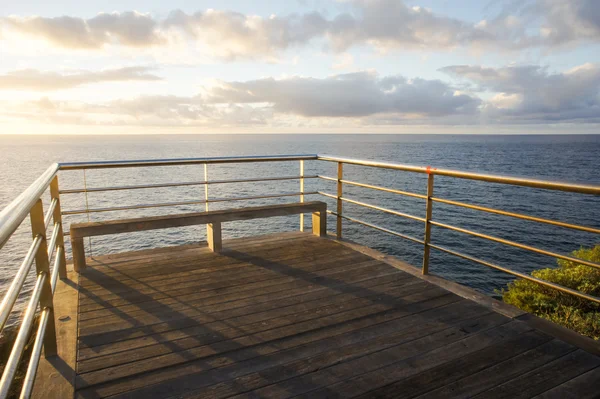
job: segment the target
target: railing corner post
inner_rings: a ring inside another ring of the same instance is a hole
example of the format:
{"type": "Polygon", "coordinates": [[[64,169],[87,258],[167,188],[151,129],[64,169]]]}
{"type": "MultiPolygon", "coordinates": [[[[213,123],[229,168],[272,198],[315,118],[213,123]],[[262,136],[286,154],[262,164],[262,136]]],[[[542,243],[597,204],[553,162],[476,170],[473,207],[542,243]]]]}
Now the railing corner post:
{"type": "Polygon", "coordinates": [[[424,246],[423,262],[422,269],[422,275],[427,275],[429,272],[430,246],[431,234],[431,227],[432,209],[433,201],[432,201],[434,186],[434,174],[428,171],[427,190],[426,210],[425,223],[424,246]]]}
{"type": "Polygon", "coordinates": [[[342,199],[343,191],[342,181],[343,177],[343,163],[338,161],[337,170],[337,207],[336,211],[337,215],[336,228],[336,235],[337,239],[342,239],[342,221],[343,203],[342,199]]]}
{"type": "Polygon", "coordinates": [[[38,199],[34,206],[31,209],[30,216],[32,235],[34,239],[38,236],[42,237],[41,244],[38,249],[35,257],[36,269],[38,275],[42,274],[46,274],[39,299],[41,309],[49,309],[52,317],[49,317],[49,323],[44,338],[44,351],[46,356],[51,356],[56,355],[57,351],[56,332],[53,313],[53,294],[51,285],[49,260],[47,247],[45,219],[43,209],[42,199],[38,199]]]}

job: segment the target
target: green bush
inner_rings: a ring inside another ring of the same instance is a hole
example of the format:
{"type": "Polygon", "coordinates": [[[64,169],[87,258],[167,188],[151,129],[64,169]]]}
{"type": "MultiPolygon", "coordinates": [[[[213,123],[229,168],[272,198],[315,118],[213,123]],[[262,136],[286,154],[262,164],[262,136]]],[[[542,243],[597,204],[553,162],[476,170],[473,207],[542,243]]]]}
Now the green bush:
{"type": "MultiPolygon", "coordinates": [[[[549,288],[527,280],[518,279],[508,285],[508,289],[501,292],[504,302],[515,306],[523,310],[561,325],[597,340],[600,339],[600,305],[590,301],[549,288]]],[[[561,285],[593,296],[600,297],[600,270],[573,262],[558,259],[558,268],[533,271],[531,276],[561,285]]],[[[592,248],[582,248],[571,253],[574,257],[600,263],[600,244],[592,248]]]]}

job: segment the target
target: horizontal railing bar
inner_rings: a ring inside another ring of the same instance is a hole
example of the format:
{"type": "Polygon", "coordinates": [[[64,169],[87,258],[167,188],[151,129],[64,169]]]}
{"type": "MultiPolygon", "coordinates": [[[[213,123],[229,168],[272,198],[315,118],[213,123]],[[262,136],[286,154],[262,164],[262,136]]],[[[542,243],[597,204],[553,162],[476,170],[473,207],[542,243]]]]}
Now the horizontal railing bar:
{"type": "Polygon", "coordinates": [[[42,350],[45,332],[51,312],[47,307],[41,313],[37,332],[26,374],[23,381],[23,385],[20,396],[20,399],[25,399],[31,397],[37,371],[41,357],[42,350]]]}
{"type": "Polygon", "coordinates": [[[63,215],[70,215],[91,213],[115,211],[161,207],[192,205],[210,203],[234,201],[239,201],[259,199],[274,198],[294,196],[305,195],[314,195],[319,193],[315,191],[316,192],[299,192],[291,193],[256,196],[225,198],[218,198],[206,200],[191,201],[164,203],[136,205],[119,207],[75,210],[62,212],[63,215]]]}
{"type": "Polygon", "coordinates": [[[433,201],[440,203],[462,207],[486,212],[496,214],[513,217],[515,218],[543,223],[583,231],[600,234],[600,230],[592,227],[578,225],[547,219],[516,213],[470,204],[462,202],[439,198],[432,197],[433,201]]]}
{"type": "MultiPolygon", "coordinates": [[[[354,218],[342,215],[341,214],[341,218],[372,228],[380,231],[400,237],[420,244],[424,244],[424,241],[405,234],[399,233],[395,231],[373,224],[354,218]]],[[[335,216],[339,216],[336,212],[332,211],[328,211],[326,212],[335,216]]]]}
{"type": "MultiPolygon", "coordinates": [[[[398,194],[411,197],[423,199],[427,199],[427,196],[425,195],[394,189],[373,185],[351,181],[342,179],[340,180],[343,184],[347,184],[360,187],[382,191],[387,192],[398,194]]],[[[336,181],[337,183],[337,179],[332,177],[320,175],[318,177],[325,180],[336,181]]]]}
{"type": "Polygon", "coordinates": [[[59,167],[57,163],[53,164],[24,191],[0,212],[0,248],[2,248],[14,232],[28,215],[31,209],[47,188],[59,169],[59,167]]]}
{"type": "Polygon", "coordinates": [[[318,157],[319,160],[373,167],[406,171],[411,172],[429,174],[489,182],[494,183],[506,184],[536,188],[599,195],[600,193],[600,185],[586,185],[574,183],[566,183],[526,178],[513,177],[452,170],[436,168],[408,165],[393,163],[346,158],[320,154],[318,157]]]}
{"type": "Polygon", "coordinates": [[[301,154],[297,155],[280,155],[229,157],[186,158],[174,159],[160,159],[138,160],[109,161],[87,162],[79,162],[59,163],[60,170],[97,169],[134,167],[159,166],[190,165],[195,164],[212,164],[235,163],[260,162],[295,161],[300,160],[317,160],[317,154],[301,154]]]}
{"type": "Polygon", "coordinates": [[[44,225],[46,228],[46,232],[50,224],[51,219],[52,221],[53,213],[58,203],[58,199],[54,198],[51,202],[49,209],[47,210],[46,215],[44,221],[44,225]]]}
{"type": "Polygon", "coordinates": [[[70,194],[112,191],[142,189],[154,188],[175,187],[205,185],[236,183],[258,182],[267,181],[298,180],[302,178],[309,179],[319,177],[316,175],[311,175],[309,176],[293,176],[271,177],[240,179],[226,180],[198,181],[190,182],[168,183],[162,183],[143,185],[139,185],[121,186],[80,189],[61,190],[59,194],[70,194]]]}
{"type": "MultiPolygon", "coordinates": [[[[425,219],[419,217],[404,213],[381,207],[362,202],[343,197],[340,197],[341,200],[350,203],[372,209],[381,211],[387,213],[406,218],[422,222],[425,222],[425,219]]],[[[319,191],[318,194],[325,196],[330,198],[337,199],[337,196],[324,192],[319,191]]]]}
{"type": "Polygon", "coordinates": [[[0,382],[0,398],[4,398],[8,396],[9,390],[15,374],[25,346],[28,340],[31,328],[35,319],[35,315],[41,293],[47,274],[42,271],[38,276],[25,312],[19,331],[15,340],[9,357],[6,363],[0,382]]]}
{"type": "Polygon", "coordinates": [[[567,256],[552,252],[540,249],[530,246],[501,238],[480,233],[470,230],[438,222],[431,220],[430,222],[432,225],[463,233],[473,236],[491,241],[500,243],[522,249],[541,254],[557,258],[592,267],[600,269],[600,264],[598,264],[585,260],[567,256]]]}
{"type": "Polygon", "coordinates": [[[55,251],[56,243],[59,234],[60,228],[60,223],[55,223],[52,235],[47,247],[48,260],[49,259],[50,260],[55,251]]]}
{"type": "Polygon", "coordinates": [[[60,263],[62,259],[63,253],[64,250],[62,246],[57,249],[56,255],[53,266],[51,278],[51,285],[52,293],[54,293],[59,275],[60,263]]]}
{"type": "Polygon", "coordinates": [[[319,191],[318,194],[329,198],[336,199],[337,199],[337,196],[329,193],[319,191]]]}
{"type": "Polygon", "coordinates": [[[421,222],[426,222],[425,218],[423,218],[408,214],[400,212],[386,208],[373,205],[364,202],[358,201],[343,197],[340,197],[341,200],[350,203],[364,207],[380,211],[397,216],[398,216],[421,222]]]}
{"type": "Polygon", "coordinates": [[[430,243],[429,246],[436,249],[449,254],[484,265],[520,278],[534,282],[565,293],[598,303],[600,303],[600,298],[593,296],[553,283],[522,273],[518,272],[512,270],[489,262],[455,251],[430,243]]]}
{"type": "Polygon", "coordinates": [[[9,317],[15,302],[23,286],[23,284],[32,266],[43,239],[42,235],[38,235],[33,241],[22,263],[17,272],[0,305],[0,333],[4,327],[9,317]]]}
{"type": "MultiPolygon", "coordinates": [[[[422,194],[413,193],[409,191],[396,190],[396,189],[378,186],[370,184],[356,182],[354,181],[341,179],[343,180],[339,180],[344,184],[348,184],[352,186],[367,188],[374,190],[384,191],[390,193],[398,194],[416,198],[427,199],[427,196],[422,194]]],[[[318,177],[321,179],[334,181],[337,182],[337,178],[333,177],[319,175],[318,177]]]]}

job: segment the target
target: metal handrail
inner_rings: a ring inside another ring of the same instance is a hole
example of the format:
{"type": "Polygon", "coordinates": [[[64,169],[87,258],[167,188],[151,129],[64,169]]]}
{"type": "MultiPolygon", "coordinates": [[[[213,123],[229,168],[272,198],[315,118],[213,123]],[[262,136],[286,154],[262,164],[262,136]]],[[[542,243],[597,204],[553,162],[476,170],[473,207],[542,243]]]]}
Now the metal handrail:
{"type": "Polygon", "coordinates": [[[53,164],[37,179],[22,193],[5,208],[0,213],[0,249],[1,249],[27,216],[37,201],[49,186],[52,180],[56,175],[60,167],[57,163],[53,164]]]}
{"type": "Polygon", "coordinates": [[[193,185],[203,185],[287,180],[301,180],[301,192],[292,193],[230,198],[208,198],[208,191],[204,201],[141,205],[108,209],[86,209],[85,213],[102,211],[131,209],[145,207],[168,206],[196,203],[206,203],[297,196],[304,200],[304,196],[318,193],[304,191],[304,179],[315,179],[317,175],[304,175],[303,162],[307,160],[316,160],[317,155],[282,155],[276,156],[229,157],[125,161],[65,163],[52,165],[21,194],[0,213],[0,249],[6,243],[29,214],[34,238],[26,256],[16,274],[0,305],[0,332],[4,328],[27,276],[35,260],[38,271],[36,283],[26,309],[25,315],[20,325],[11,353],[0,380],[0,398],[5,398],[8,393],[19,362],[21,358],[33,324],[37,307],[41,306],[40,320],[20,397],[25,399],[31,395],[36,374],[43,348],[46,356],[56,355],[56,337],[52,297],[56,289],[58,278],[66,276],[66,264],[61,215],[80,213],[80,211],[61,211],[60,202],[60,194],[86,193],[93,192],[193,185]],[[200,182],[167,183],[138,186],[104,187],[88,189],[84,179],[84,189],[59,190],[57,178],[58,170],[79,170],[96,169],[156,166],[189,165],[203,164],[205,168],[205,180],[200,182]],[[280,161],[301,161],[301,176],[288,176],[208,181],[205,167],[210,164],[258,162],[277,162],[280,161]],[[40,197],[50,188],[51,202],[45,215],[40,197]],[[51,238],[47,240],[46,233],[54,220],[51,238]],[[54,259],[51,270],[49,263],[51,259],[54,259]]]}
{"type": "Polygon", "coordinates": [[[162,183],[143,185],[117,186],[109,187],[87,188],[62,190],[61,189],[60,194],[71,194],[112,191],[129,190],[155,188],[178,187],[188,186],[221,184],[272,181],[297,180],[302,179],[310,179],[317,178],[317,175],[308,175],[304,176],[293,176],[271,177],[264,177],[244,179],[215,180],[173,183],[162,183]]]}
{"type": "Polygon", "coordinates": [[[521,177],[516,177],[460,171],[454,170],[410,165],[387,162],[364,160],[326,155],[318,155],[319,160],[379,168],[399,170],[418,173],[444,176],[504,184],[570,192],[600,195],[600,186],[596,185],[587,185],[572,183],[533,179],[521,177]]]}
{"type": "Polygon", "coordinates": [[[173,159],[134,160],[112,161],[80,162],[74,162],[60,163],[60,170],[67,170],[96,169],[117,168],[139,167],[152,166],[169,166],[182,165],[205,164],[242,163],[287,161],[312,160],[317,160],[317,154],[308,155],[304,154],[298,155],[280,155],[258,156],[226,157],[187,158],[173,159]]]}
{"type": "Polygon", "coordinates": [[[505,216],[509,216],[514,218],[531,221],[568,228],[593,233],[600,234],[600,230],[592,227],[573,224],[542,218],[532,216],[519,213],[510,212],[466,203],[457,201],[434,197],[431,197],[432,201],[466,208],[505,216]]]}
{"type": "Polygon", "coordinates": [[[439,198],[433,196],[434,180],[435,175],[480,181],[585,194],[600,195],[600,186],[558,182],[451,170],[416,166],[393,163],[345,158],[326,155],[319,155],[318,160],[338,163],[338,178],[318,175],[322,179],[337,182],[337,195],[320,192],[323,196],[337,200],[337,212],[329,212],[338,218],[336,236],[341,239],[341,220],[345,219],[394,235],[399,236],[424,245],[422,274],[428,274],[429,260],[429,249],[433,248],[461,258],[473,261],[527,280],[532,281],[568,294],[574,295],[600,304],[600,299],[563,286],[532,277],[489,262],[460,253],[432,243],[431,238],[431,226],[436,226],[471,235],[476,237],[580,264],[600,269],[600,264],[581,259],[568,256],[526,245],[509,240],[442,223],[432,220],[432,208],[433,202],[441,203],[537,222],[594,233],[600,233],[600,229],[557,221],[516,213],[439,198]],[[426,199],[426,217],[421,220],[425,222],[425,239],[421,241],[394,231],[343,215],[342,210],[342,203],[347,202],[399,216],[408,216],[399,212],[344,198],[342,187],[344,183],[351,185],[426,199]],[[427,195],[423,196],[413,193],[377,186],[354,182],[342,178],[343,164],[347,164],[427,174],[427,195]]]}
{"type": "Polygon", "coordinates": [[[289,155],[161,159],[63,163],[53,164],[20,195],[0,212],[0,249],[4,246],[29,213],[32,218],[33,241],[0,305],[0,332],[5,325],[35,259],[38,271],[36,283],[15,343],[0,383],[0,398],[5,397],[32,326],[36,308],[41,303],[40,321],[21,394],[23,398],[30,397],[43,346],[47,357],[55,353],[54,316],[52,309],[52,297],[59,278],[66,275],[65,268],[66,263],[61,216],[75,214],[185,205],[205,204],[208,211],[208,203],[298,196],[302,202],[305,196],[317,194],[336,200],[336,210],[327,212],[337,218],[337,237],[342,238],[342,220],[346,220],[424,245],[423,273],[428,274],[430,248],[472,261],[577,297],[600,303],[599,298],[524,274],[433,243],[431,239],[431,226],[437,226],[495,242],[593,267],[600,268],[598,264],[432,220],[432,203],[438,203],[598,234],[600,229],[491,208],[433,196],[434,176],[443,176],[463,179],[585,194],[600,195],[600,186],[486,174],[393,163],[314,154],[289,155]],[[177,165],[204,165],[204,181],[145,184],[88,188],[85,179],[85,170],[100,169],[167,166],[177,165]],[[190,186],[205,186],[205,199],[199,200],[90,209],[87,203],[87,193],[152,188],[190,186]],[[345,179],[342,172],[345,164],[418,173],[427,175],[427,195],[345,179]],[[300,175],[222,180],[208,180],[207,165],[259,162],[281,162],[300,161],[300,175]],[[343,185],[359,187],[426,200],[426,216],[423,218],[349,198],[343,195],[343,185]],[[216,184],[243,183],[282,180],[300,180],[300,192],[229,198],[208,198],[208,186],[216,184]],[[425,237],[420,239],[343,214],[343,203],[352,204],[425,223],[425,237]],[[84,170],[84,188],[58,190],[57,172],[66,170],[84,170]],[[304,174],[304,162],[311,160],[337,163],[337,177],[304,174]],[[78,194],[86,194],[86,209],[61,211],[59,194],[78,194]],[[305,191],[305,178],[337,182],[337,195],[316,191],[305,191]],[[44,216],[40,198],[50,188],[52,201],[44,216]],[[46,232],[52,223],[54,229],[48,241],[46,232]],[[53,268],[49,268],[51,258],[53,268]]]}
{"type": "Polygon", "coordinates": [[[90,213],[95,213],[127,210],[177,206],[211,203],[235,201],[243,201],[260,199],[273,198],[319,194],[315,191],[313,192],[298,192],[278,194],[255,196],[220,198],[215,198],[207,200],[187,201],[149,204],[143,204],[118,207],[98,208],[75,210],[62,211],[62,215],[72,215],[90,213]]]}
{"type": "MultiPolygon", "coordinates": [[[[340,183],[347,184],[359,187],[371,189],[398,194],[411,197],[423,199],[427,199],[426,195],[394,189],[384,187],[380,186],[357,182],[347,180],[343,179],[340,179],[340,183]]],[[[317,177],[329,181],[338,181],[338,179],[332,177],[320,175],[317,177]]]]}

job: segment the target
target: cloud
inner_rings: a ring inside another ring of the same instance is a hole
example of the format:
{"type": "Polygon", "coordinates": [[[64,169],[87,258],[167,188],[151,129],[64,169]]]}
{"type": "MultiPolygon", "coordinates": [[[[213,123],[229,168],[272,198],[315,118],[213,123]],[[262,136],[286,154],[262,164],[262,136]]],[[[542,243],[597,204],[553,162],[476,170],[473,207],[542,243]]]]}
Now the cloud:
{"type": "Polygon", "coordinates": [[[83,71],[61,72],[62,73],[41,71],[34,69],[27,69],[12,71],[0,76],[0,90],[23,90],[46,91],[66,89],[88,84],[105,82],[128,81],[153,81],[162,80],[159,76],[149,73],[153,69],[146,67],[125,67],[125,68],[102,70],[104,71],[83,71]]]}
{"type": "Polygon", "coordinates": [[[498,68],[489,68],[478,66],[463,65],[444,67],[441,71],[468,81],[475,85],[475,90],[497,93],[485,106],[481,111],[485,116],[498,122],[509,123],[516,121],[542,123],[575,121],[593,123],[600,122],[600,66],[588,63],[564,72],[552,73],[543,67],[529,65],[498,68]]]}
{"type": "Polygon", "coordinates": [[[587,42],[598,42],[600,38],[600,11],[597,0],[524,0],[526,1],[510,2],[497,17],[487,21],[481,21],[480,26],[505,41],[507,47],[517,49],[534,47],[557,48],[576,43],[587,42]]]}
{"type": "Polygon", "coordinates": [[[308,126],[315,128],[328,127],[362,127],[426,125],[430,126],[469,125],[547,125],[577,123],[582,124],[600,123],[600,65],[584,64],[566,71],[554,72],[545,67],[527,65],[493,68],[474,65],[456,65],[441,69],[459,82],[456,86],[447,82],[394,75],[384,76],[368,71],[335,75],[324,78],[301,77],[267,78],[245,81],[223,81],[202,89],[195,96],[157,95],[115,100],[102,103],[88,103],[47,98],[21,103],[4,103],[0,108],[0,119],[36,121],[46,123],[115,126],[204,127],[209,128],[262,126],[272,129],[308,126]]]}
{"type": "Polygon", "coordinates": [[[374,123],[379,118],[383,120],[394,120],[394,124],[413,124],[417,123],[444,124],[450,119],[465,115],[476,116],[481,102],[478,98],[454,92],[452,88],[438,80],[410,79],[400,76],[381,77],[372,71],[331,76],[323,79],[293,77],[282,79],[263,79],[244,82],[220,82],[218,86],[204,88],[202,92],[194,96],[142,96],[132,99],[121,99],[99,104],[56,100],[45,97],[38,100],[4,107],[3,115],[19,119],[30,119],[53,123],[64,123],[157,126],[232,126],[300,124],[318,120],[321,125],[374,123]]]}
{"type": "Polygon", "coordinates": [[[39,16],[26,17],[12,16],[0,18],[0,27],[4,31],[17,33],[48,41],[55,46],[70,49],[99,50],[111,45],[139,48],[166,46],[181,48],[181,43],[200,49],[208,54],[230,61],[238,59],[275,59],[285,50],[317,43],[330,51],[341,53],[352,47],[366,45],[381,51],[414,49],[437,50],[449,50],[455,47],[514,50],[529,47],[551,47],[584,40],[598,41],[600,37],[600,14],[594,0],[530,0],[513,9],[506,9],[495,17],[475,24],[436,13],[421,7],[410,7],[398,0],[351,0],[345,6],[346,10],[330,17],[317,11],[300,14],[261,16],[221,10],[209,10],[193,13],[174,10],[164,19],[134,11],[103,13],[89,19],[67,16],[50,18],[39,16]]]}
{"type": "Polygon", "coordinates": [[[43,97],[38,100],[19,103],[4,103],[0,113],[0,119],[34,121],[51,124],[97,125],[108,126],[209,127],[220,127],[264,125],[271,114],[271,110],[237,104],[226,105],[222,106],[205,103],[201,96],[184,97],[186,96],[162,95],[164,96],[141,96],[131,99],[120,99],[104,103],[88,103],[76,101],[62,101],[43,97]]]}
{"type": "Polygon", "coordinates": [[[166,43],[157,30],[158,22],[148,15],[133,11],[120,13],[101,13],[93,18],[89,19],[67,16],[49,18],[40,16],[24,17],[11,16],[0,19],[0,27],[28,35],[45,39],[56,46],[74,49],[98,49],[107,44],[117,43],[125,46],[136,47],[143,47],[166,43]]]}
{"type": "Polygon", "coordinates": [[[439,80],[407,79],[401,76],[393,76],[381,77],[374,73],[366,72],[353,73],[337,75],[322,79],[295,77],[280,79],[269,78],[242,82],[223,82],[220,86],[210,89],[207,95],[207,102],[215,103],[271,104],[276,112],[293,114],[305,117],[361,117],[387,113],[436,117],[453,114],[474,113],[480,103],[479,99],[463,94],[456,94],[452,88],[439,80]]]}

